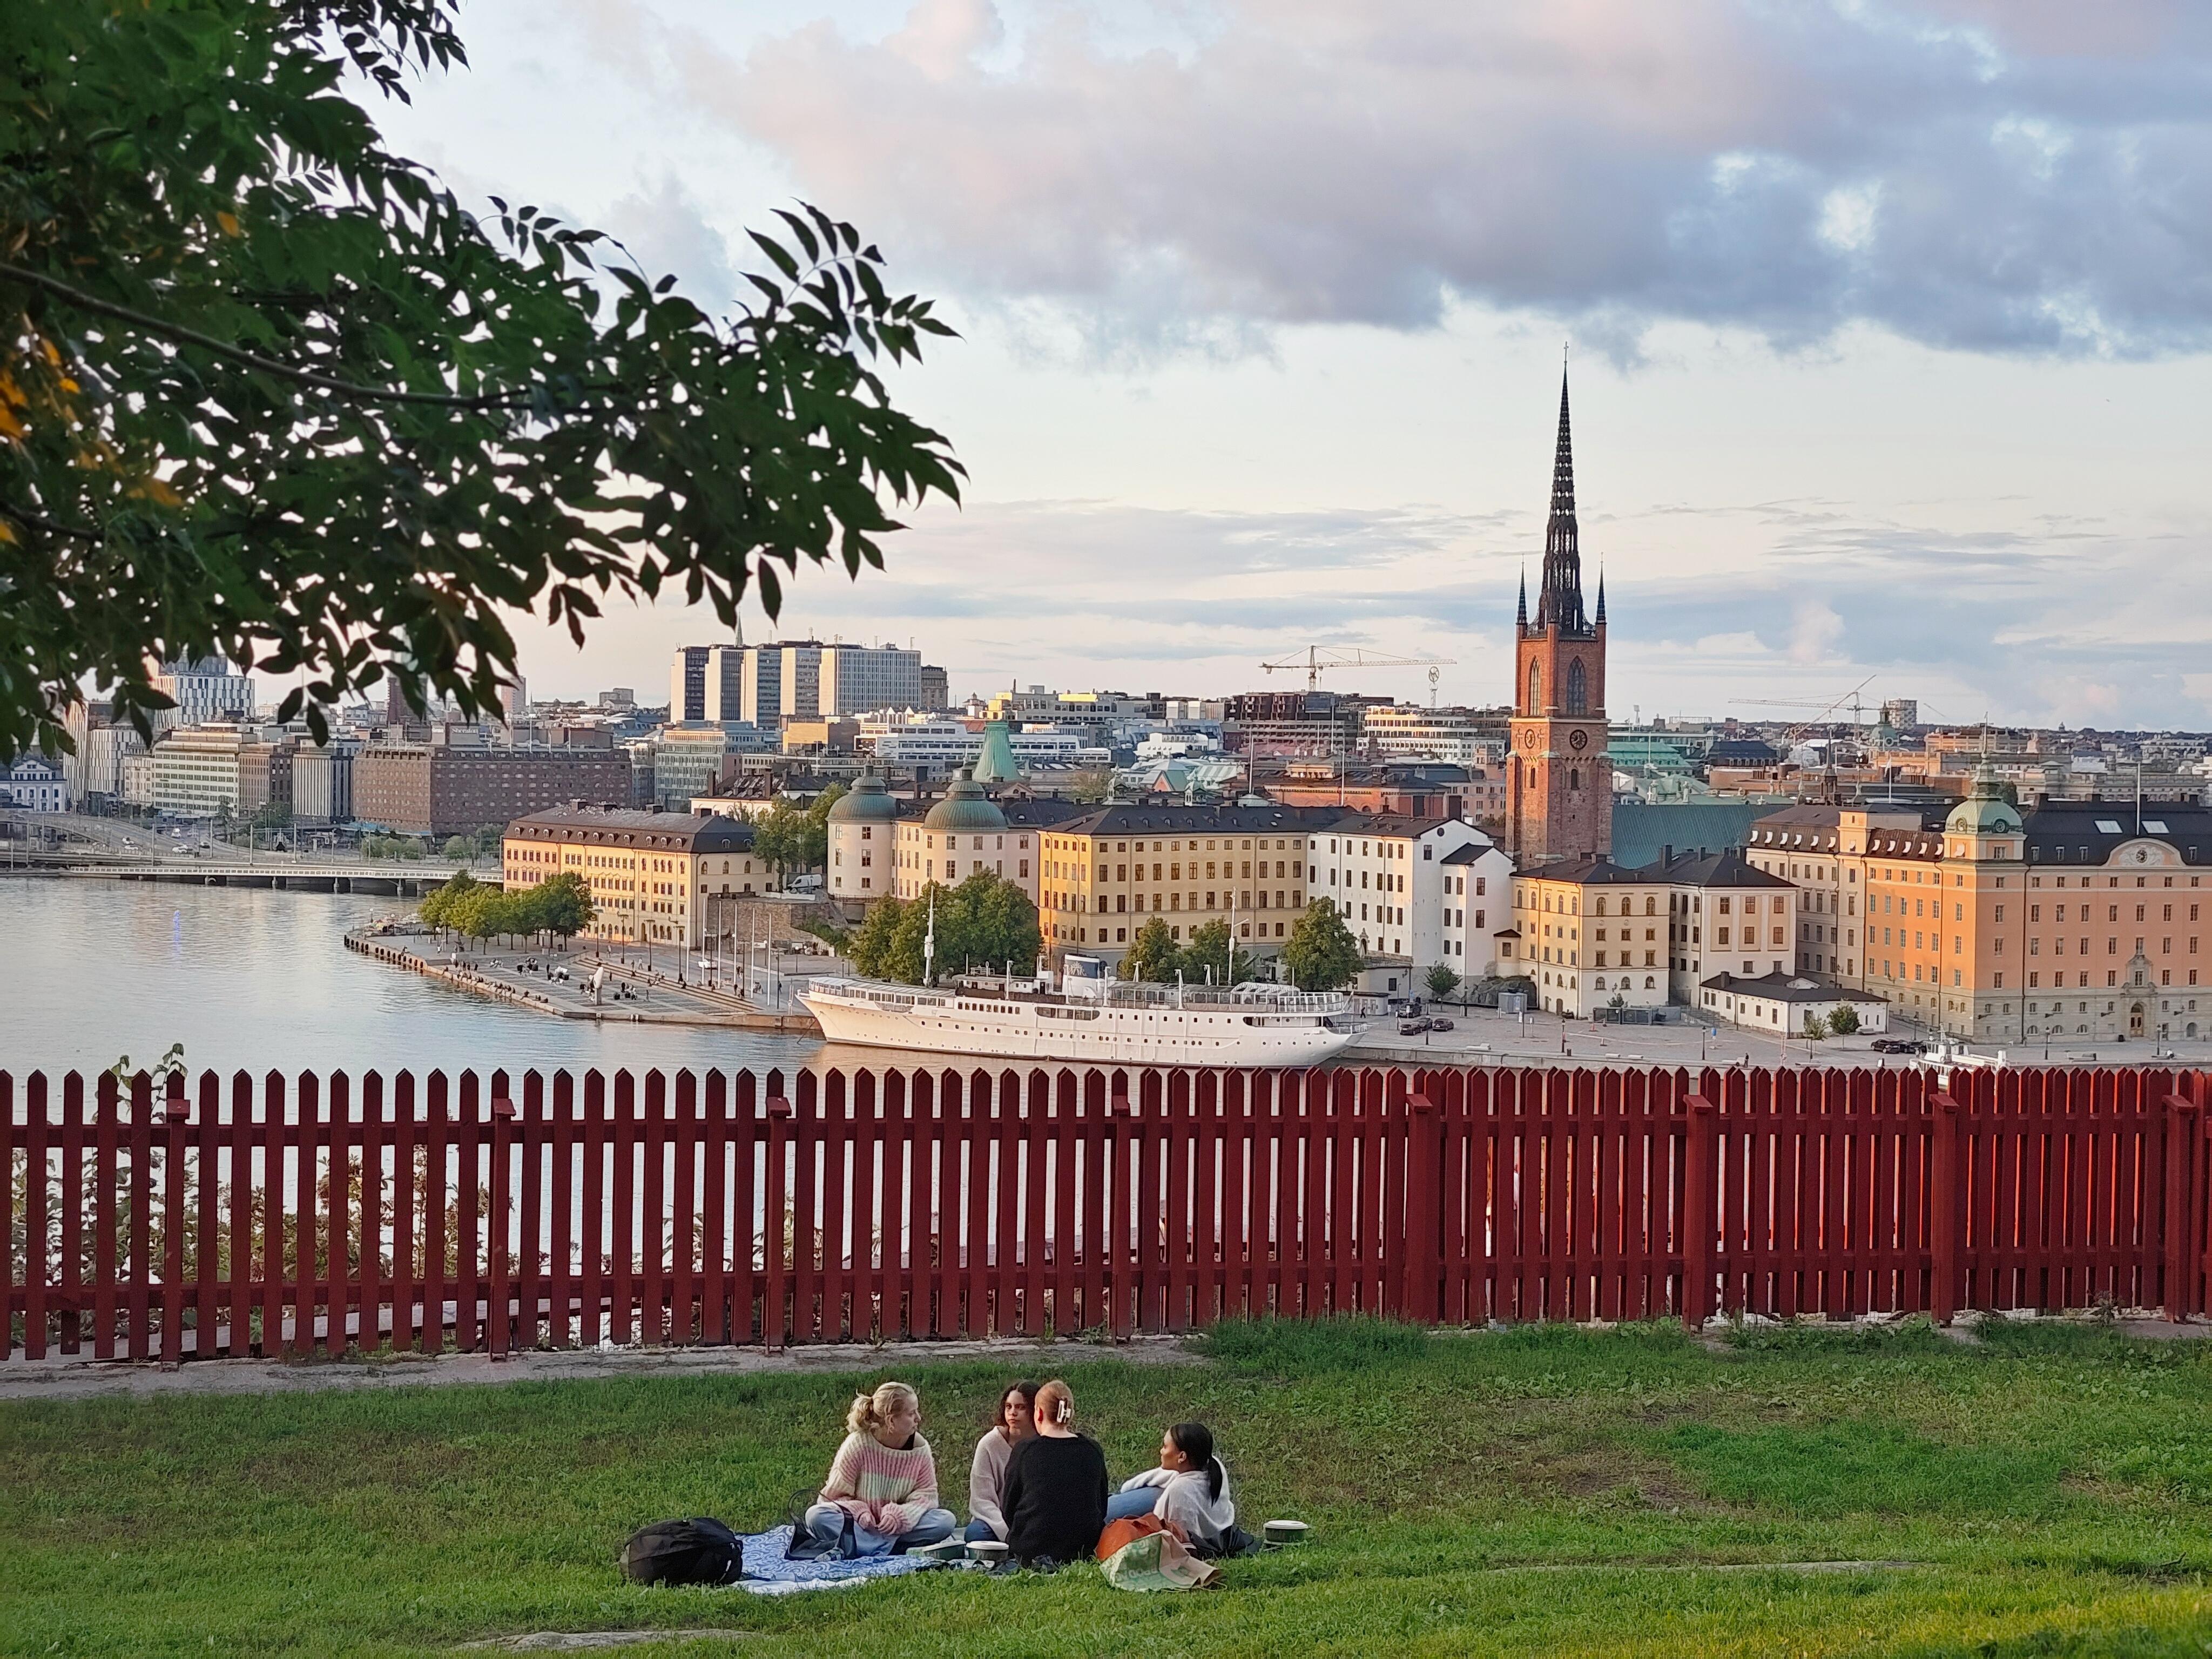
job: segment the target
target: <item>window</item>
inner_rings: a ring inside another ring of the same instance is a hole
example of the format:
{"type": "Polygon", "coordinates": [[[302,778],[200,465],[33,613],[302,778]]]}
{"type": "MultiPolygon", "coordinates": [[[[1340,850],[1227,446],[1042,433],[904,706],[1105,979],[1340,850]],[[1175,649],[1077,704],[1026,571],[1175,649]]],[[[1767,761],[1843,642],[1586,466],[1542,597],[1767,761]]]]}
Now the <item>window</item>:
{"type": "Polygon", "coordinates": [[[1587,687],[1584,664],[1578,659],[1571,663],[1566,680],[1565,710],[1569,715],[1582,715],[1587,712],[1587,687]]]}
{"type": "Polygon", "coordinates": [[[1541,712],[1541,670],[1540,663],[1531,661],[1528,671],[1526,714],[1534,714],[1541,712]]]}

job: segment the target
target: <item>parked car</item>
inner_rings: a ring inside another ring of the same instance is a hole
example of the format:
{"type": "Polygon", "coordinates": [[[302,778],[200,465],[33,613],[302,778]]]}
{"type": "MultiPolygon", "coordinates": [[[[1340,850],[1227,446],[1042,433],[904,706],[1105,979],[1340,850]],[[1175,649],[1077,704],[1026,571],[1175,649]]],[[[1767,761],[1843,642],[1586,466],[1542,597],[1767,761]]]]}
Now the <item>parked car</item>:
{"type": "Polygon", "coordinates": [[[1426,1018],[1401,1020],[1397,1028],[1398,1034],[1402,1036],[1421,1035],[1434,1029],[1433,1023],[1426,1018]]]}
{"type": "Polygon", "coordinates": [[[1427,1022],[1428,1029],[1432,1032],[1447,1032],[1455,1029],[1455,1022],[1449,1017],[1430,1017],[1427,1022]]]}
{"type": "Polygon", "coordinates": [[[1927,1044],[1917,1040],[1885,1037],[1875,1039],[1870,1045],[1872,1051],[1884,1054],[1916,1054],[1927,1053],[1927,1044]]]}

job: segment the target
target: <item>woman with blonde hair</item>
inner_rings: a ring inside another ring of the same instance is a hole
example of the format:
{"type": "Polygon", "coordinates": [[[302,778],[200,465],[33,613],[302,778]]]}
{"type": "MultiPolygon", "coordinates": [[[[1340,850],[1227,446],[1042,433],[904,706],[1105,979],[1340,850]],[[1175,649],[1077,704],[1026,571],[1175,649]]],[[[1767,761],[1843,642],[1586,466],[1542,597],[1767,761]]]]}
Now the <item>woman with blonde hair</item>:
{"type": "Polygon", "coordinates": [[[1011,1553],[1024,1564],[1047,1569],[1090,1558],[1103,1529],[1109,1494],[1106,1462],[1097,1443],[1076,1431],[1072,1391],[1064,1381],[1054,1378],[1038,1390],[1033,1405],[1036,1433],[1015,1447],[1006,1474],[1003,1504],[1011,1553]]]}
{"type": "Polygon", "coordinates": [[[793,1544],[794,1553],[810,1555],[841,1554],[848,1558],[900,1553],[942,1540],[956,1529],[956,1516],[939,1504],[933,1450],[919,1432],[921,1419],[916,1392],[908,1384],[887,1381],[870,1393],[856,1395],[848,1413],[848,1435],[837,1451],[817,1501],[806,1510],[793,1544]]]}

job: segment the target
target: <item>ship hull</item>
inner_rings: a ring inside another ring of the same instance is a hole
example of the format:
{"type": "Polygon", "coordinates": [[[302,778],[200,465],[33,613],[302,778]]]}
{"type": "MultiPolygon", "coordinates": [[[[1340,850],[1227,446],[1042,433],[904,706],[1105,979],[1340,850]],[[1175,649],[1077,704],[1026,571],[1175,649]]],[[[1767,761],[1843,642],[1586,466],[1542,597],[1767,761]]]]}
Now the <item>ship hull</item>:
{"type": "Polygon", "coordinates": [[[957,1055],[1074,1064],[1297,1067],[1316,1066],[1334,1057],[1353,1040],[1353,1033],[1333,1029],[1315,1018],[1272,1014],[1264,1008],[1195,1011],[1172,1007],[1082,1009],[957,998],[901,1006],[813,989],[800,998],[832,1043],[957,1055]]]}

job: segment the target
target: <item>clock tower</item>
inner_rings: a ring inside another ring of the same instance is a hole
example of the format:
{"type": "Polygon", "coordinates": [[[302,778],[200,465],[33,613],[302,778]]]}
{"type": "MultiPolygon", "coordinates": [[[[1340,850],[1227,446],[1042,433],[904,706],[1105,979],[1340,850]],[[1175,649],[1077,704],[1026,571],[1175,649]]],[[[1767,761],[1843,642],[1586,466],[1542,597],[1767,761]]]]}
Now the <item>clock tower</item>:
{"type": "Polygon", "coordinates": [[[1602,578],[1599,585],[1594,617],[1585,613],[1582,592],[1567,386],[1563,374],[1554,470],[1540,595],[1534,620],[1529,617],[1524,575],[1516,625],[1516,672],[1510,752],[1507,766],[1507,846],[1522,866],[1610,854],[1612,784],[1604,693],[1607,615],[1602,578]]]}

